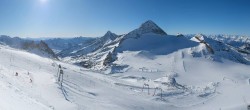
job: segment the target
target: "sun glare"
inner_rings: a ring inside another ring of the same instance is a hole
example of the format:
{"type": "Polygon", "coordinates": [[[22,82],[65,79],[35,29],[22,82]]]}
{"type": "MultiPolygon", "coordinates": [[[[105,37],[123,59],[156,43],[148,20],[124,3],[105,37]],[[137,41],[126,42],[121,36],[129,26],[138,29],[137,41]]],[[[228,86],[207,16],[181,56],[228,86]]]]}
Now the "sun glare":
{"type": "Polygon", "coordinates": [[[45,3],[49,0],[40,0],[41,3],[45,3]]]}

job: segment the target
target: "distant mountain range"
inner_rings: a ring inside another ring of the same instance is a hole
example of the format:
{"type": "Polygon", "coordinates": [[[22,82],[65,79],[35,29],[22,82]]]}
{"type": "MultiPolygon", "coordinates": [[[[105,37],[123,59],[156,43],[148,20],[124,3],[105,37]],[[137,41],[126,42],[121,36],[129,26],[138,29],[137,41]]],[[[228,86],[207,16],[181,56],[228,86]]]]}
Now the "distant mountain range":
{"type": "Polygon", "coordinates": [[[79,43],[79,44],[63,50],[57,54],[62,60],[66,62],[80,65],[88,68],[97,69],[104,69],[107,67],[117,65],[117,64],[112,63],[118,60],[117,55],[126,51],[139,51],[150,54],[159,55],[165,55],[184,49],[189,48],[191,53],[193,57],[204,57],[216,61],[222,61],[222,59],[226,59],[237,62],[241,63],[248,64],[249,54],[249,41],[248,37],[238,36],[218,35],[214,36],[210,35],[208,36],[200,34],[195,35],[181,35],[183,34],[175,35],[169,35],[157,25],[153,21],[149,20],[144,23],[138,28],[126,34],[122,35],[117,35],[109,31],[102,37],[98,38],[91,38],[87,40],[81,41],[85,43],[79,43]],[[197,50],[198,46],[199,48],[201,43],[201,45],[205,44],[205,46],[197,50]],[[198,41],[197,38],[203,39],[202,41],[198,41]]]}
{"type": "Polygon", "coordinates": [[[82,46],[85,46],[87,42],[92,41],[96,38],[86,37],[76,37],[74,38],[58,38],[46,39],[44,40],[53,51],[58,54],[60,52],[63,50],[65,51],[66,49],[73,48],[78,48],[82,46]]]}
{"type": "Polygon", "coordinates": [[[44,41],[36,42],[38,41],[27,40],[16,37],[12,38],[8,36],[0,36],[0,42],[5,45],[9,45],[10,47],[27,50],[27,51],[41,55],[47,56],[53,58],[58,58],[63,61],[83,66],[85,67],[99,70],[114,66],[118,58],[119,53],[122,53],[128,51],[139,51],[145,54],[160,55],[166,55],[178,51],[185,49],[189,49],[190,53],[193,57],[202,57],[216,61],[220,62],[225,59],[245,64],[249,64],[250,44],[250,38],[245,36],[221,35],[210,35],[194,34],[184,35],[180,34],[176,35],[169,35],[157,25],[153,21],[149,20],[144,23],[138,28],[126,34],[122,35],[118,35],[109,31],[103,36],[95,38],[87,37],[64,38],[60,38],[46,39],[44,41]]]}

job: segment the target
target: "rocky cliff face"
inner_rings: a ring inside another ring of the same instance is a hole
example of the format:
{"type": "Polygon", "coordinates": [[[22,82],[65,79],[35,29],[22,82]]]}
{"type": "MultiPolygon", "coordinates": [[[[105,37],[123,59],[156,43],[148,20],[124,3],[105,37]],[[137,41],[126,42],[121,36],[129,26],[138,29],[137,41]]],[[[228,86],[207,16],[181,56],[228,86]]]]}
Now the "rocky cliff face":
{"type": "Polygon", "coordinates": [[[36,42],[31,40],[27,40],[17,37],[12,38],[8,36],[2,36],[4,35],[0,36],[0,41],[2,45],[7,45],[13,48],[25,50],[32,53],[45,57],[53,58],[54,59],[58,59],[56,55],[51,49],[44,41],[36,42]]]}

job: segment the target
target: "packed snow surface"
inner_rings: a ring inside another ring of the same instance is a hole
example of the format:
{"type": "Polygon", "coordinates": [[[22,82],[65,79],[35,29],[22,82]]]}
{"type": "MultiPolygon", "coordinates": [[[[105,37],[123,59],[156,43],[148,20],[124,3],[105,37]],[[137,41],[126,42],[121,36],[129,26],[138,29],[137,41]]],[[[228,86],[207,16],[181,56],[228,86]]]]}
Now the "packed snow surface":
{"type": "Polygon", "coordinates": [[[132,50],[128,47],[124,48],[124,52],[117,52],[117,59],[114,63],[121,65],[125,65],[125,69],[121,69],[121,73],[115,72],[115,74],[105,74],[101,71],[93,71],[69,64],[45,58],[23,51],[0,45],[0,109],[7,110],[161,110],[165,109],[176,110],[241,110],[246,110],[247,106],[250,102],[250,66],[243,64],[233,62],[223,58],[223,62],[218,62],[201,57],[193,57],[192,51],[203,50],[204,46],[189,41],[188,45],[199,45],[195,47],[180,48],[164,53],[157,53],[160,51],[153,49],[147,50],[142,48],[132,50]],[[61,87],[57,80],[58,65],[61,64],[64,72],[64,79],[61,87]]]}

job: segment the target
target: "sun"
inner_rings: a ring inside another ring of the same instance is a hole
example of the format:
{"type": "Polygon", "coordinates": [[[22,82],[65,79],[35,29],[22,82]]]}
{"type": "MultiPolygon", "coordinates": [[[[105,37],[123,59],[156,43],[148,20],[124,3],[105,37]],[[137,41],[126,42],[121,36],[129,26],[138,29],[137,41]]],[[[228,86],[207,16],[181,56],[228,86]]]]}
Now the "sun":
{"type": "Polygon", "coordinates": [[[45,3],[49,0],[40,0],[41,3],[45,3]]]}

